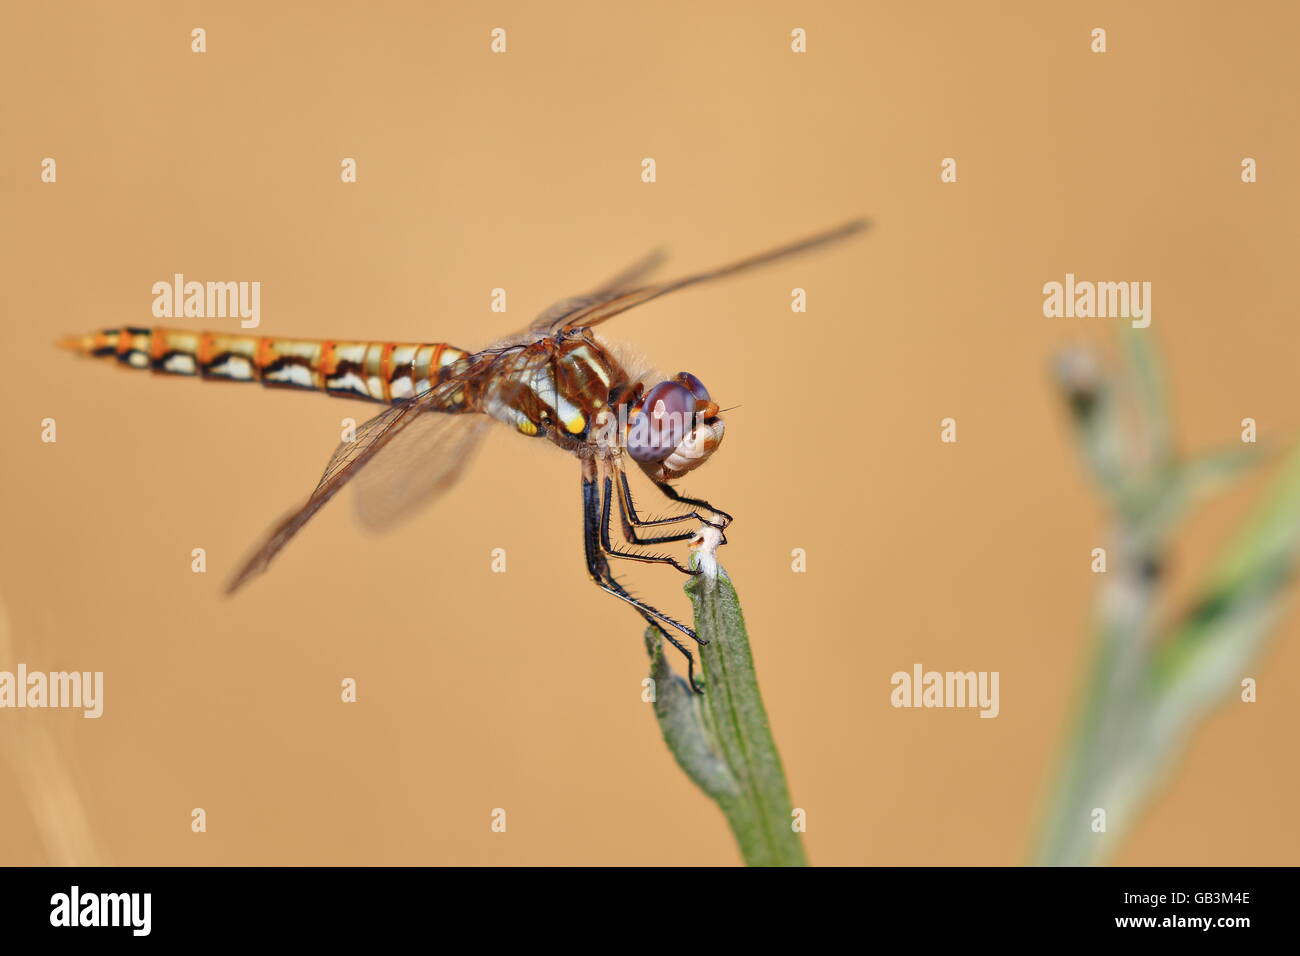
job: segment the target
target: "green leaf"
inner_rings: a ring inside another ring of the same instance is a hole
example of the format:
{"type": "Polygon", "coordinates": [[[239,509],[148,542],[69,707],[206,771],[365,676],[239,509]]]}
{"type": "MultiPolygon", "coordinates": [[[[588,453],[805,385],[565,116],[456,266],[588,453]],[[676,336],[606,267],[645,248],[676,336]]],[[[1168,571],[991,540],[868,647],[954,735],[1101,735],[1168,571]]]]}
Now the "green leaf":
{"type": "Polygon", "coordinates": [[[1280,599],[1284,586],[1293,574],[1300,547],[1300,445],[1296,445],[1266,497],[1226,549],[1199,590],[1190,608],[1167,633],[1152,668],[1156,692],[1186,698],[1194,689],[1210,684],[1222,688],[1241,679],[1241,668],[1247,663],[1280,610],[1280,599]]]}
{"type": "MultiPolygon", "coordinates": [[[[760,694],[739,601],[726,571],[720,568],[694,576],[685,586],[694,606],[695,629],[704,645],[700,650],[705,694],[695,694],[668,668],[658,634],[652,628],[645,633],[656,690],[655,714],[667,745],[688,776],[723,809],[746,864],[753,866],[806,866],[800,834],[793,829],[793,810],[783,769],[760,694]]],[[[692,559],[692,567],[698,567],[698,556],[692,559]]]]}

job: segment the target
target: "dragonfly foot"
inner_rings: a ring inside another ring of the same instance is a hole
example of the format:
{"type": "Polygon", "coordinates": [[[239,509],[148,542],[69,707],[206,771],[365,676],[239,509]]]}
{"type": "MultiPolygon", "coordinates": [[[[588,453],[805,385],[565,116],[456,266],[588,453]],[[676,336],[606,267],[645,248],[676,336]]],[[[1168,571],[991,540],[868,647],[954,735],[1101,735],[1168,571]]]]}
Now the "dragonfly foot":
{"type": "Polygon", "coordinates": [[[707,527],[719,532],[718,546],[727,544],[728,540],[725,534],[725,524],[719,524],[708,521],[701,522],[707,527]]]}

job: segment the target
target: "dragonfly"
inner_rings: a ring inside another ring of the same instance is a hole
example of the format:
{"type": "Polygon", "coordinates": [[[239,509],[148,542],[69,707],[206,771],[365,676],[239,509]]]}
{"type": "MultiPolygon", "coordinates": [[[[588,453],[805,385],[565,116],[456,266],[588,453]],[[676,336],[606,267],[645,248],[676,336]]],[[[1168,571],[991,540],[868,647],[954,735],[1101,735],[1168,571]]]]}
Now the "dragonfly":
{"type": "Polygon", "coordinates": [[[707,527],[722,544],[733,516],[702,498],[685,495],[671,484],[702,465],[718,449],[726,429],[721,410],[699,378],[687,371],[658,381],[600,340],[592,329],[613,317],[678,290],[727,277],[839,241],[863,230],[868,223],[860,218],[806,238],[722,266],[661,283],[647,280],[664,257],[654,252],[586,294],[565,298],[546,309],[527,327],[475,352],[447,344],[281,338],[156,327],[121,327],[68,338],[60,344],[85,356],[111,358],[129,368],[220,381],[257,382],[269,387],[323,391],[330,396],[384,403],[385,409],[356,428],[355,437],[339,444],[308,500],[275,524],[230,580],[226,592],[233,593],[262,572],[297,533],[344,486],[352,483],[362,524],[384,529],[447,492],[461,477],[490,424],[502,422],[523,436],[550,442],[580,461],[584,558],[588,576],[602,591],[629,605],[686,659],[690,687],[700,694],[693,653],[680,637],[701,644],[698,633],[627,590],[611,572],[610,558],[666,565],[686,574],[700,573],[671,555],[632,550],[690,541],[707,527]],[[637,467],[680,513],[654,518],[641,515],[634,501],[627,470],[637,467]],[[615,543],[610,524],[616,511],[622,540],[615,543]],[[699,522],[699,529],[679,530],[686,521],[699,522]]]}

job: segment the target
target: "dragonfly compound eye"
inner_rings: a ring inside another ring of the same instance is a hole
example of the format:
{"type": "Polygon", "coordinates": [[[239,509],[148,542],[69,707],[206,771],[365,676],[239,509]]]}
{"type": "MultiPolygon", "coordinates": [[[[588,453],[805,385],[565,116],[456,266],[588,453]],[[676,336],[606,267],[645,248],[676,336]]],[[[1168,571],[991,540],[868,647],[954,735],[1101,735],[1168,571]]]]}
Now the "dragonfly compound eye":
{"type": "Polygon", "coordinates": [[[709,391],[698,378],[689,372],[679,372],[674,380],[687,388],[699,402],[709,403],[710,399],[709,391]]]}
{"type": "Polygon", "coordinates": [[[662,382],[650,389],[633,409],[628,422],[627,448],[632,458],[640,462],[657,462],[669,457],[693,427],[696,407],[696,396],[685,386],[676,382],[662,382]]]}

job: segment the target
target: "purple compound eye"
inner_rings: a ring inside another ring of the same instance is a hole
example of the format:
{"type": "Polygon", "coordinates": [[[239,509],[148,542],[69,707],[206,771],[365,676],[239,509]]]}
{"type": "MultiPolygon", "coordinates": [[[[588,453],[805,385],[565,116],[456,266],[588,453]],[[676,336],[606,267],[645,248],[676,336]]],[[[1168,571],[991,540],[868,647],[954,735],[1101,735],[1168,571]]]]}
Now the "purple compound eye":
{"type": "Polygon", "coordinates": [[[698,401],[710,402],[710,396],[708,390],[698,378],[689,372],[679,372],[676,377],[675,381],[686,387],[694,396],[698,401]]]}
{"type": "Polygon", "coordinates": [[[648,391],[629,421],[627,440],[628,451],[634,459],[640,462],[655,462],[664,460],[674,451],[693,426],[696,398],[690,389],[676,382],[661,382],[648,391]]]}

